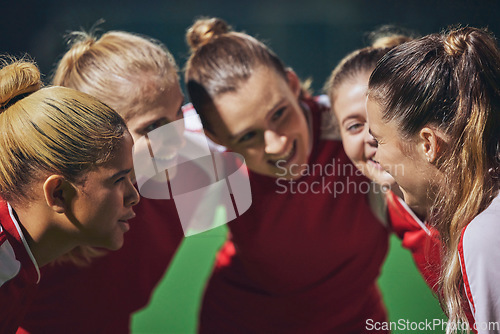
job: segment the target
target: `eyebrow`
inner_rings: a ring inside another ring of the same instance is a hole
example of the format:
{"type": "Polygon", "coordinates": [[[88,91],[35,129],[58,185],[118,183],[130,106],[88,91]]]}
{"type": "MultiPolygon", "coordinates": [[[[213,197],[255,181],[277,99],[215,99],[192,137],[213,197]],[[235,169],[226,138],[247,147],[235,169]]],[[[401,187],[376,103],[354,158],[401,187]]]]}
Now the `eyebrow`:
{"type": "MultiPolygon", "coordinates": [[[[266,118],[268,118],[270,114],[274,113],[278,108],[281,104],[283,104],[286,99],[284,96],[283,98],[278,101],[269,111],[266,115],[266,118]]],[[[252,127],[249,127],[235,134],[230,136],[229,139],[231,141],[235,140],[237,138],[248,131],[252,129],[252,127]]]]}
{"type": "MultiPolygon", "coordinates": [[[[352,119],[357,119],[362,118],[362,115],[360,114],[354,114],[356,115],[351,115],[343,120],[342,123],[343,126],[345,122],[352,119]]],[[[366,124],[366,119],[365,122],[366,124]]]]}
{"type": "Polygon", "coordinates": [[[130,169],[122,170],[120,171],[111,176],[110,179],[114,179],[118,177],[121,177],[122,175],[126,175],[130,173],[132,170],[132,168],[128,168],[130,169]]]}
{"type": "MultiPolygon", "coordinates": [[[[166,117],[161,117],[157,119],[153,119],[149,121],[143,122],[145,123],[140,124],[139,128],[146,128],[160,120],[166,119],[166,117]]],[[[183,95],[183,98],[178,108],[177,107],[177,112],[182,109],[182,108],[185,103],[185,98],[183,95]]],[[[167,124],[173,123],[169,121],[169,123],[167,124]]]]}

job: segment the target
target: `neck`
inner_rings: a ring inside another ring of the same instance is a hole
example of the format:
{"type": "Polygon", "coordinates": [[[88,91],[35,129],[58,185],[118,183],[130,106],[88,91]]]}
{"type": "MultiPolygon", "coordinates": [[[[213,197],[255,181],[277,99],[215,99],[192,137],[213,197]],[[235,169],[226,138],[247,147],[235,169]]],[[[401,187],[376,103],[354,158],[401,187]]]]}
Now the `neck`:
{"type": "Polygon", "coordinates": [[[13,207],[14,214],[22,230],[28,245],[39,267],[41,267],[73,249],[77,244],[75,239],[66,231],[59,227],[51,217],[49,213],[44,212],[34,206],[27,209],[17,209],[13,207]]]}

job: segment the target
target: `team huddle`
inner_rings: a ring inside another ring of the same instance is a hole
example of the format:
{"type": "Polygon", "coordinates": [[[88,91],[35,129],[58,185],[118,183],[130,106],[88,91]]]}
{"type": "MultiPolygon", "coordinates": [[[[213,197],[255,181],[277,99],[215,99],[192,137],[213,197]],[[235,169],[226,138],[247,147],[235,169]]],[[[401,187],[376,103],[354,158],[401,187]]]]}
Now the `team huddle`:
{"type": "MultiPolygon", "coordinates": [[[[0,333],[130,333],[131,314],[147,305],[154,289],[164,275],[185,234],[174,199],[154,199],[139,195],[132,151],[149,147],[134,144],[155,130],[182,119],[187,98],[199,115],[204,133],[182,126],[157,158],[173,166],[181,147],[195,136],[207,136],[213,150],[238,153],[245,159],[253,204],[228,224],[229,233],[217,256],[203,295],[197,328],[198,333],[390,333],[390,329],[366,325],[387,322],[387,314],[377,280],[388,251],[389,237],[394,232],[411,254],[418,269],[449,319],[447,333],[456,333],[459,322],[477,333],[500,333],[500,251],[500,51],[494,36],[486,30],[466,26],[417,38],[396,33],[380,35],[370,46],[348,53],[333,70],[324,87],[324,95],[315,96],[293,71],[265,44],[246,33],[236,32],[219,18],[198,19],[185,33],[191,52],[183,73],[188,97],[183,95],[174,58],[163,44],[152,38],[118,30],[97,36],[77,31],[69,48],[58,63],[50,84],[45,84],[34,61],[4,56],[0,72],[0,333]],[[335,185],[335,195],[320,185],[335,185]]],[[[207,169],[181,165],[168,170],[166,177],[189,192],[194,184],[209,184],[207,169]]]]}

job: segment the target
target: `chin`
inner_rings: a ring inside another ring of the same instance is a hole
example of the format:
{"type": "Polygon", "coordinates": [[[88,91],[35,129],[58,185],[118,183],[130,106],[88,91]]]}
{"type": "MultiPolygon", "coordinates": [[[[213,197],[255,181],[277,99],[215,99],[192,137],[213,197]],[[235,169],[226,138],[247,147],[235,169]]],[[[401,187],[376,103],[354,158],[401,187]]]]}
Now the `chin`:
{"type": "Polygon", "coordinates": [[[398,186],[394,179],[389,174],[385,173],[385,174],[380,175],[376,175],[371,179],[380,185],[391,190],[397,190],[398,186]]]}
{"type": "Polygon", "coordinates": [[[121,237],[116,237],[108,242],[104,247],[108,249],[109,250],[114,251],[119,249],[122,248],[123,244],[124,244],[124,240],[123,236],[121,237]]]}
{"type": "Polygon", "coordinates": [[[118,250],[123,247],[123,241],[118,243],[113,243],[113,244],[109,246],[111,247],[107,247],[108,249],[113,251],[118,250]]]}

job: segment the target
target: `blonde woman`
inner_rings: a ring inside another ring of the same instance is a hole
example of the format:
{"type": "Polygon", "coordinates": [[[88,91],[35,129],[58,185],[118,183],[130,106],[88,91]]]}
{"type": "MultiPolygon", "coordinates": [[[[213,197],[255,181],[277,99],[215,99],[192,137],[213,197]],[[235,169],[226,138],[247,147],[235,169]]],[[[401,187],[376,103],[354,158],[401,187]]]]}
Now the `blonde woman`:
{"type": "MultiPolygon", "coordinates": [[[[36,300],[32,305],[22,325],[24,331],[32,333],[67,333],[69,327],[71,333],[129,333],[132,313],[146,306],[154,289],[164,274],[184,236],[175,203],[172,199],[151,199],[143,197],[136,209],[137,216],[132,223],[140,227],[127,234],[124,247],[119,251],[94,258],[89,265],[79,266],[67,262],[55,264],[44,269],[44,277],[41,281],[36,300]]],[[[83,32],[75,32],[69,49],[58,63],[53,80],[54,85],[69,87],[89,94],[96,97],[117,111],[124,119],[135,142],[157,128],[183,119],[182,107],[184,99],[178,80],[177,67],[173,57],[163,44],[148,37],[121,31],[111,31],[98,36],[83,32]]],[[[177,136],[162,146],[164,161],[175,165],[181,137],[177,136]]],[[[198,171],[193,178],[202,178],[204,174],[198,171]]]]}
{"type": "Polygon", "coordinates": [[[0,71],[0,275],[0,333],[15,333],[27,306],[32,300],[32,293],[41,277],[39,268],[80,245],[96,246],[116,250],[122,246],[125,232],[130,228],[129,222],[135,215],[131,207],[139,202],[139,196],[131,181],[132,159],[131,150],[133,142],[122,118],[110,108],[88,95],[71,89],[60,87],[41,88],[40,73],[34,64],[26,61],[6,61],[0,71]]]}
{"type": "Polygon", "coordinates": [[[426,215],[439,232],[444,249],[439,294],[442,306],[450,319],[447,333],[459,332],[467,323],[465,315],[466,305],[470,304],[474,319],[469,319],[470,326],[479,333],[498,333],[500,318],[500,272],[498,264],[500,260],[500,203],[498,198],[500,157],[500,52],[494,38],[483,30],[467,27],[427,36],[392,49],[380,62],[372,74],[369,83],[367,107],[369,129],[379,146],[375,158],[385,170],[391,173],[401,188],[406,202],[418,215],[426,215]],[[394,172],[396,163],[404,166],[404,171],[394,172]]]}

